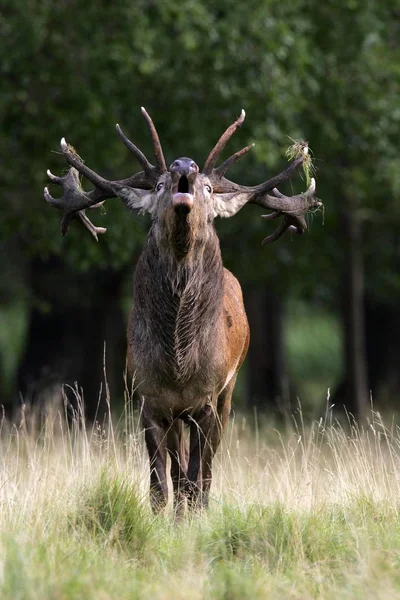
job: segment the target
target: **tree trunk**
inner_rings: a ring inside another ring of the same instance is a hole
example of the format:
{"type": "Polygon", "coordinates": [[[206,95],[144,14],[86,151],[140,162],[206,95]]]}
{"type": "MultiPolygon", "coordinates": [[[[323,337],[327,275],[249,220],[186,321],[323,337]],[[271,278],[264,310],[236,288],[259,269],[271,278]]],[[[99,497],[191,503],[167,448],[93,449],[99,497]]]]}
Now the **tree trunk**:
{"type": "Polygon", "coordinates": [[[247,370],[249,394],[249,408],[256,407],[259,413],[268,415],[272,413],[279,416],[286,415],[291,409],[291,397],[288,373],[285,359],[283,327],[284,305],[281,297],[260,287],[249,287],[244,290],[245,303],[251,331],[247,370]]]}
{"type": "MultiPolygon", "coordinates": [[[[120,290],[124,275],[107,270],[98,270],[83,274],[70,271],[57,259],[53,258],[47,261],[33,260],[31,266],[31,287],[34,301],[31,309],[30,320],[24,354],[17,375],[17,405],[22,402],[41,406],[46,402],[61,401],[61,385],[65,383],[74,386],[76,381],[83,393],[86,417],[91,421],[97,416],[102,421],[107,410],[103,371],[103,350],[106,343],[106,355],[107,377],[113,399],[123,396],[123,373],[125,366],[125,353],[126,347],[123,316],[120,306],[120,290]]],[[[74,395],[68,391],[69,398],[74,405],[74,395]]]]}
{"type": "Polygon", "coordinates": [[[333,403],[344,407],[361,422],[366,418],[369,402],[369,392],[366,350],[366,342],[364,304],[364,281],[360,223],[352,210],[345,208],[343,214],[344,242],[346,246],[344,270],[344,284],[342,294],[342,303],[344,335],[344,366],[345,372],[343,381],[334,394],[333,403]]]}
{"type": "Polygon", "coordinates": [[[378,405],[380,409],[398,410],[400,403],[400,317],[397,307],[390,303],[391,297],[387,302],[374,300],[367,297],[365,301],[367,336],[367,353],[369,380],[371,393],[374,403],[378,405]]]}

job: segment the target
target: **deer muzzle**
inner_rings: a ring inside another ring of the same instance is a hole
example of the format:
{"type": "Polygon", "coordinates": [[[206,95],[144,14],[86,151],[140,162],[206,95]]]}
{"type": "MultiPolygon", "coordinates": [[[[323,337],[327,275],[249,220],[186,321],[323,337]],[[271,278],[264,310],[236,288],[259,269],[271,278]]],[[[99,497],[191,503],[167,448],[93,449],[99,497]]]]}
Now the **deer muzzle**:
{"type": "Polygon", "coordinates": [[[194,199],[192,194],[188,193],[182,193],[178,192],[172,195],[172,204],[175,210],[181,210],[185,213],[189,213],[193,206],[193,201],[194,199]]]}

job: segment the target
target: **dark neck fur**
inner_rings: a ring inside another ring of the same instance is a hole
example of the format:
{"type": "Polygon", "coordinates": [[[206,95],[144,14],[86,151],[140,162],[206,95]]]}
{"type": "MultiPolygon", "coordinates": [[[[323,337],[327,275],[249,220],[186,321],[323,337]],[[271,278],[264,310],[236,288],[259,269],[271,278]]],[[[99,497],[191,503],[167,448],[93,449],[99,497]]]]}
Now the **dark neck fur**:
{"type": "Polygon", "coordinates": [[[208,333],[215,328],[217,320],[222,310],[223,288],[223,267],[218,238],[212,226],[209,224],[208,241],[204,244],[193,244],[190,253],[184,258],[179,260],[174,251],[159,246],[153,228],[149,233],[146,245],[137,268],[135,279],[134,301],[141,317],[135,325],[138,330],[134,335],[138,334],[141,338],[142,343],[149,343],[154,350],[154,357],[159,365],[159,369],[174,379],[176,383],[184,383],[191,377],[202,359],[209,339],[208,333]]]}

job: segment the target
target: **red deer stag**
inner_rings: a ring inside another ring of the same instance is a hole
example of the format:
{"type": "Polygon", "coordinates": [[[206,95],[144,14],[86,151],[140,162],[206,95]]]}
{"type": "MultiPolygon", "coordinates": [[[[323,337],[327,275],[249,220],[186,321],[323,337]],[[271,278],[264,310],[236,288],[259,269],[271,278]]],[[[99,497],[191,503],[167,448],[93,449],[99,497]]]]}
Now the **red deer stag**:
{"type": "Polygon", "coordinates": [[[290,178],[306,158],[308,146],[282,173],[255,187],[242,186],[225,179],[225,172],[253,146],[242,148],[216,168],[217,159],[234,132],[244,121],[245,111],[223,134],[209,155],[202,171],[191,158],[178,158],[167,168],[157,132],[149,115],[142,108],[152,139],[156,163],[154,167],[145,156],[124,134],[117,124],[117,132],[123,143],[135,155],[143,170],[124,180],[107,181],[84,164],[71,146],[62,138],[61,150],[71,167],[64,177],[56,177],[48,170],[48,179],[64,188],[62,199],[53,198],[45,187],[44,197],[51,205],[63,211],[62,234],[66,234],[71,218],[78,217],[96,239],[105,229],[93,226],[84,209],[97,207],[107,198],[120,197],[128,209],[152,215],[152,224],[134,275],[134,301],[127,332],[127,362],[130,373],[135,376],[143,404],[143,422],[150,463],[150,498],[154,511],[163,508],[167,501],[166,459],[170,454],[175,508],[180,508],[186,497],[190,506],[207,506],[211,479],[211,465],[230,412],[232,394],[238,371],[248,350],[249,331],[239,281],[223,266],[219,242],[213,223],[215,217],[231,217],[249,203],[272,210],[267,219],[282,217],[282,224],[263,243],[275,241],[288,229],[301,234],[306,229],[305,212],[320,204],[315,197],[315,183],[303,194],[286,197],[275,187],[290,178]],[[80,184],[80,173],[94,185],[93,191],[85,192],[80,184]],[[185,446],[184,422],[190,424],[190,447],[185,446]]]}

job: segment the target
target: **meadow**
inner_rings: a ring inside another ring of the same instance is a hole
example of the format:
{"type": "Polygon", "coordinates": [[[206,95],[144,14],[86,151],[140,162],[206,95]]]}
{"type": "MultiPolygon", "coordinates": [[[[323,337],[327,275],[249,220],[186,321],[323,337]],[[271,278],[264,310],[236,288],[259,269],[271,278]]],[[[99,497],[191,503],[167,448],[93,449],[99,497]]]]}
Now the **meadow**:
{"type": "Polygon", "coordinates": [[[86,429],[78,411],[67,425],[63,410],[49,409],[44,417],[22,414],[20,425],[11,427],[3,420],[1,433],[0,532],[0,599],[60,599],[218,599],[395,598],[400,597],[400,525],[399,514],[400,468],[400,431],[394,423],[386,426],[378,413],[371,412],[368,424],[362,429],[350,422],[342,426],[331,419],[328,404],[325,418],[305,426],[300,409],[281,433],[267,423],[255,424],[239,414],[232,418],[221,449],[216,458],[210,510],[174,520],[171,507],[163,515],[153,516],[148,503],[148,466],[141,427],[128,405],[120,422],[86,429]]]}

